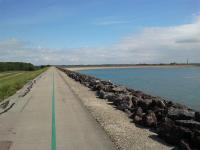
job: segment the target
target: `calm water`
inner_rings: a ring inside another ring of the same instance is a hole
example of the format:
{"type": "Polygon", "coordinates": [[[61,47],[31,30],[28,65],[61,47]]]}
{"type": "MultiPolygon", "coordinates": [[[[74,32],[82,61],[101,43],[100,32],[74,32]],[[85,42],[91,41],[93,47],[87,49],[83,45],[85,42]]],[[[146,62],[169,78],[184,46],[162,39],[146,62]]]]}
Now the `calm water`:
{"type": "Polygon", "coordinates": [[[150,94],[160,96],[170,100],[178,102],[189,106],[196,109],[200,110],[200,67],[179,67],[159,68],[143,68],[109,69],[86,70],[84,70],[79,72],[86,74],[98,77],[99,78],[109,80],[116,84],[124,85],[131,88],[143,91],[150,94]]]}

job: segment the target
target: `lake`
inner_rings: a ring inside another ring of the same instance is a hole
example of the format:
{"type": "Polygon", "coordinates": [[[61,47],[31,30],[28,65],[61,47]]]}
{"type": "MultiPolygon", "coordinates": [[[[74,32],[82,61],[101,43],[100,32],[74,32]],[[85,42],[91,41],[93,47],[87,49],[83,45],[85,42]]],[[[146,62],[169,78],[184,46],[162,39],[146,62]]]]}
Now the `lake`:
{"type": "Polygon", "coordinates": [[[140,90],[152,95],[159,96],[165,98],[165,99],[174,101],[179,103],[184,104],[195,109],[200,110],[200,67],[143,67],[139,68],[122,68],[106,69],[84,70],[78,72],[86,74],[107,80],[111,80],[114,84],[123,85],[136,90],[140,90]]]}

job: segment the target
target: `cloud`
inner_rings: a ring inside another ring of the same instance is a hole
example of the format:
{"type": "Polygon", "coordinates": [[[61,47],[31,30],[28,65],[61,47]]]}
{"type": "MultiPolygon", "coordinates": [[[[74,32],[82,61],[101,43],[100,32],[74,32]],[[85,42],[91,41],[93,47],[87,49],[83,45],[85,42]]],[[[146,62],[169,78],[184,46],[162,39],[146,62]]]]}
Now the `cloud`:
{"type": "Polygon", "coordinates": [[[8,40],[0,41],[0,61],[24,61],[31,62],[35,64],[93,64],[124,63],[168,63],[173,61],[180,62],[185,62],[189,58],[190,62],[199,62],[200,58],[200,17],[196,19],[196,20],[189,24],[167,27],[151,27],[145,28],[139,32],[128,36],[123,38],[119,41],[114,44],[107,47],[100,47],[94,48],[90,47],[58,49],[56,50],[49,48],[41,48],[39,45],[37,48],[29,47],[29,43],[18,40],[13,38],[8,40]]]}
{"type": "Polygon", "coordinates": [[[127,37],[123,38],[120,42],[115,45],[115,47],[119,49],[125,51],[123,52],[135,56],[140,56],[140,59],[144,61],[145,62],[166,62],[175,61],[182,62],[189,58],[193,61],[199,61],[200,59],[200,18],[198,18],[192,23],[183,25],[167,27],[155,27],[147,28],[143,29],[140,33],[127,37]]]}
{"type": "Polygon", "coordinates": [[[5,41],[0,41],[0,50],[7,49],[11,49],[9,50],[16,49],[16,47],[19,48],[21,48],[25,46],[25,42],[23,42],[19,40],[18,40],[15,38],[10,38],[12,39],[3,40],[5,41]]]}
{"type": "Polygon", "coordinates": [[[180,43],[199,43],[200,41],[200,40],[196,38],[197,39],[193,38],[188,38],[184,39],[178,40],[175,42],[180,43]]]}

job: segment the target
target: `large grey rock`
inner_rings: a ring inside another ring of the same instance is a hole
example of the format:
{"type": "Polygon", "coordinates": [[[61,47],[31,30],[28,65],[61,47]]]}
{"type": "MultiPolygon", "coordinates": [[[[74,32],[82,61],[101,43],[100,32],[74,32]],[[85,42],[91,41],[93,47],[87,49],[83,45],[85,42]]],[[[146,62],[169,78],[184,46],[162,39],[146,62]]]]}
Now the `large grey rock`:
{"type": "Polygon", "coordinates": [[[135,112],[135,116],[136,114],[137,116],[142,117],[144,115],[143,111],[141,107],[138,107],[135,112]]]}
{"type": "Polygon", "coordinates": [[[104,87],[105,86],[101,83],[97,83],[97,84],[93,86],[92,90],[96,91],[99,90],[103,89],[104,87]]]}
{"type": "Polygon", "coordinates": [[[182,140],[181,139],[179,146],[181,150],[191,150],[190,146],[189,145],[186,141],[182,140]]]}
{"type": "Polygon", "coordinates": [[[199,149],[200,149],[200,143],[199,145],[200,141],[200,134],[197,134],[197,131],[193,137],[192,142],[193,145],[199,149]]]}
{"type": "Polygon", "coordinates": [[[143,121],[145,126],[152,127],[156,127],[157,123],[157,119],[155,113],[153,112],[148,112],[148,114],[143,117],[143,121]]]}
{"type": "Polygon", "coordinates": [[[152,100],[152,102],[150,106],[151,108],[155,107],[164,108],[166,107],[165,101],[157,98],[156,98],[152,100]]]}
{"type": "Polygon", "coordinates": [[[172,107],[168,109],[168,115],[167,116],[172,119],[175,120],[183,120],[194,119],[195,115],[195,112],[194,111],[190,111],[186,109],[183,109],[175,108],[172,107]]]}
{"type": "Polygon", "coordinates": [[[175,123],[177,125],[190,128],[191,129],[195,129],[193,128],[200,129],[200,122],[199,122],[192,120],[176,120],[175,123]]]}
{"type": "Polygon", "coordinates": [[[141,99],[135,96],[132,96],[132,102],[135,108],[136,106],[137,108],[138,102],[138,101],[142,100],[141,99]]]}
{"type": "Polygon", "coordinates": [[[113,90],[112,88],[113,92],[118,93],[122,93],[127,91],[126,87],[122,86],[116,86],[118,87],[114,87],[113,90]]]}
{"type": "Polygon", "coordinates": [[[147,110],[152,102],[152,99],[142,99],[138,101],[137,104],[137,105],[143,109],[145,112],[147,110]]]}
{"type": "Polygon", "coordinates": [[[109,101],[114,102],[117,98],[117,97],[114,93],[108,92],[110,93],[106,93],[106,97],[109,101]]]}
{"type": "Polygon", "coordinates": [[[141,117],[137,115],[133,116],[133,118],[134,122],[140,124],[142,121],[142,117],[141,117]]]}
{"type": "Polygon", "coordinates": [[[199,122],[200,122],[200,112],[195,112],[195,120],[199,122]]]}
{"type": "Polygon", "coordinates": [[[141,91],[136,91],[132,94],[135,96],[139,98],[143,98],[142,97],[144,93],[141,91]]]}
{"type": "Polygon", "coordinates": [[[113,92],[113,90],[114,86],[112,85],[104,85],[104,89],[102,89],[106,92],[113,92]]]}
{"type": "Polygon", "coordinates": [[[116,93],[115,98],[113,102],[114,105],[117,106],[118,109],[125,111],[126,109],[131,111],[132,109],[132,104],[133,106],[132,101],[132,96],[127,94],[117,94],[116,93]]]}
{"type": "Polygon", "coordinates": [[[99,91],[97,91],[97,95],[100,97],[98,98],[105,99],[105,94],[107,93],[102,90],[99,91]]]}
{"type": "Polygon", "coordinates": [[[105,85],[114,85],[109,81],[101,80],[101,83],[105,85]]]}
{"type": "Polygon", "coordinates": [[[182,139],[185,139],[190,140],[193,136],[193,131],[192,131],[188,128],[179,126],[174,123],[174,121],[168,118],[167,119],[166,117],[165,122],[162,123],[158,126],[157,131],[158,135],[162,138],[168,142],[168,143],[178,145],[176,144],[180,143],[181,138],[182,139]]]}

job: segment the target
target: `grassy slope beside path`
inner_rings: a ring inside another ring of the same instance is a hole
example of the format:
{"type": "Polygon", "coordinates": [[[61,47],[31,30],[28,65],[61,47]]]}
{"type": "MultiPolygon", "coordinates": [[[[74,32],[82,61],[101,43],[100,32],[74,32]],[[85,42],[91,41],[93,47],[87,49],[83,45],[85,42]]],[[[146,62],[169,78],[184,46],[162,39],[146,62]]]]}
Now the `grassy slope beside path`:
{"type": "Polygon", "coordinates": [[[47,68],[43,68],[35,71],[22,71],[16,72],[16,71],[12,73],[13,72],[6,73],[0,73],[0,101],[1,101],[10,96],[16,93],[16,91],[20,89],[29,81],[33,79],[42,73],[47,70],[47,68]],[[1,74],[5,74],[3,75],[1,74]],[[7,74],[7,77],[6,75],[7,74]]]}

